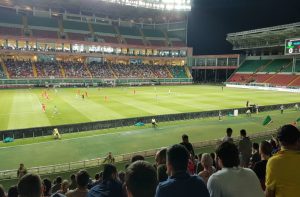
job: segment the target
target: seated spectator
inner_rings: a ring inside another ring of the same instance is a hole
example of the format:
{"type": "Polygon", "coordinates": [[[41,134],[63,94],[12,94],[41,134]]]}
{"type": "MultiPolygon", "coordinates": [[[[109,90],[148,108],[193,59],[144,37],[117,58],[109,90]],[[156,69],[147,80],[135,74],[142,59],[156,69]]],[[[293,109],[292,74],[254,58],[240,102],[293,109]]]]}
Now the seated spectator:
{"type": "Polygon", "coordinates": [[[216,163],[216,154],[214,153],[210,153],[210,155],[213,160],[213,167],[215,167],[216,169],[220,169],[216,167],[218,167],[216,163]]]}
{"type": "Polygon", "coordinates": [[[140,155],[134,155],[131,159],[131,163],[134,163],[136,161],[141,161],[145,160],[144,156],[140,155]]]}
{"type": "Polygon", "coordinates": [[[126,173],[126,179],[125,181],[127,193],[128,197],[154,197],[157,185],[157,181],[156,172],[153,166],[149,163],[145,161],[140,160],[133,163],[127,168],[126,173]]]}
{"type": "Polygon", "coordinates": [[[240,129],[240,134],[241,138],[238,145],[238,148],[240,156],[240,165],[243,167],[248,167],[249,165],[252,149],[252,143],[249,137],[247,137],[246,130],[242,129],[241,131],[240,129]]]}
{"type": "Polygon", "coordinates": [[[69,189],[69,184],[68,180],[64,180],[61,185],[60,191],[59,189],[57,192],[58,193],[65,195],[69,190],[68,187],[69,189]]]}
{"type": "Polygon", "coordinates": [[[233,143],[234,141],[232,137],[233,130],[231,129],[233,128],[227,128],[226,131],[226,135],[222,140],[222,142],[229,142],[233,143]]]}
{"type": "Polygon", "coordinates": [[[196,171],[196,168],[192,154],[191,153],[189,158],[188,165],[188,172],[192,175],[194,175],[196,171]]]}
{"type": "Polygon", "coordinates": [[[88,172],[84,170],[80,170],[76,175],[76,178],[77,188],[66,193],[66,196],[69,197],[87,197],[88,193],[88,189],[87,188],[89,181],[89,176],[88,172]]]}
{"type": "Polygon", "coordinates": [[[203,179],[206,184],[208,180],[211,175],[216,172],[215,166],[214,168],[213,165],[213,160],[210,155],[211,154],[205,153],[204,153],[201,158],[201,163],[203,167],[204,170],[199,173],[198,175],[203,179]]]}
{"type": "Polygon", "coordinates": [[[8,197],[18,197],[18,195],[19,195],[17,186],[15,185],[16,186],[11,186],[8,191],[7,196],[8,197]]]}
{"type": "Polygon", "coordinates": [[[202,153],[201,153],[199,154],[198,155],[198,159],[196,165],[196,174],[198,174],[204,169],[201,163],[202,153]]]}
{"type": "Polygon", "coordinates": [[[17,177],[20,178],[26,174],[27,174],[27,170],[24,165],[25,164],[21,163],[17,172],[17,177]]]}
{"type": "Polygon", "coordinates": [[[211,197],[220,197],[224,196],[233,197],[263,197],[264,194],[261,188],[260,183],[257,177],[253,171],[247,168],[243,168],[239,167],[239,153],[237,148],[235,144],[228,142],[223,142],[217,149],[216,153],[218,160],[218,165],[220,166],[221,170],[211,175],[208,181],[207,186],[211,197]]]}
{"type": "Polygon", "coordinates": [[[17,188],[18,186],[19,197],[42,197],[43,195],[42,193],[43,189],[42,182],[39,176],[34,174],[26,174],[19,180],[18,184],[17,188]]]}
{"type": "Polygon", "coordinates": [[[76,178],[75,174],[72,174],[70,177],[71,182],[69,186],[69,190],[73,190],[77,188],[76,178]]]}
{"type": "Polygon", "coordinates": [[[117,171],[116,167],[112,164],[105,164],[104,167],[103,176],[103,180],[102,182],[91,189],[88,194],[88,197],[121,197],[123,193],[122,189],[122,185],[117,179],[117,171]]]}
{"type": "Polygon", "coordinates": [[[43,185],[43,195],[44,197],[48,197],[51,196],[51,190],[52,184],[50,180],[48,179],[43,179],[42,183],[43,185]]]}
{"type": "Polygon", "coordinates": [[[272,147],[272,155],[273,155],[279,151],[280,149],[280,147],[278,143],[277,139],[273,138],[270,140],[270,143],[272,147]]]}
{"type": "Polygon", "coordinates": [[[262,189],[265,190],[265,185],[266,167],[267,163],[269,158],[271,157],[272,147],[270,143],[266,141],[262,141],[260,144],[259,152],[261,157],[261,161],[257,162],[254,166],[253,171],[255,172],[259,179],[261,183],[262,189]]]}
{"type": "Polygon", "coordinates": [[[291,125],[285,125],[280,128],[277,137],[281,146],[281,150],[276,154],[268,160],[266,170],[266,197],[270,197],[297,196],[300,194],[300,173],[299,169],[300,157],[300,132],[295,126],[291,125]]]}
{"type": "Polygon", "coordinates": [[[122,183],[120,184],[124,184],[125,182],[125,172],[122,171],[118,173],[118,177],[120,182],[122,183]]]}
{"type": "Polygon", "coordinates": [[[58,176],[55,181],[55,183],[52,187],[51,192],[53,194],[57,192],[61,187],[62,179],[60,176],[58,176]]]}
{"type": "Polygon", "coordinates": [[[4,189],[2,185],[0,183],[0,197],[6,197],[4,189]]]}
{"type": "Polygon", "coordinates": [[[182,142],[180,144],[184,146],[185,146],[185,147],[193,157],[195,155],[194,150],[192,145],[189,141],[189,139],[188,135],[184,134],[183,136],[182,134],[182,142]]]}
{"type": "Polygon", "coordinates": [[[156,191],[156,197],[184,197],[182,196],[194,197],[199,196],[204,197],[208,197],[209,195],[208,191],[202,179],[198,176],[191,176],[187,171],[189,157],[189,153],[183,145],[174,145],[167,149],[167,171],[169,176],[168,180],[160,183],[159,184],[156,191]]]}
{"type": "Polygon", "coordinates": [[[253,143],[252,146],[252,155],[250,159],[250,164],[249,166],[252,170],[254,166],[254,165],[261,160],[259,152],[259,144],[257,143],[253,143]]]}
{"type": "Polygon", "coordinates": [[[166,154],[167,150],[168,149],[164,148],[160,150],[156,153],[156,154],[155,158],[157,171],[157,178],[159,182],[163,182],[163,181],[167,180],[168,176],[166,170],[167,172],[166,161],[166,154]]]}

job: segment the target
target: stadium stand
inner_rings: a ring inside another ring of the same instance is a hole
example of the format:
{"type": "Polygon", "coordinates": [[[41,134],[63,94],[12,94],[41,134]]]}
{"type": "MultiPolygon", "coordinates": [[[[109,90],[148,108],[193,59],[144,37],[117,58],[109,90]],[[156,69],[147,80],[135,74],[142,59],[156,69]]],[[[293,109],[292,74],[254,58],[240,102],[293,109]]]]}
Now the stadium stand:
{"type": "Polygon", "coordinates": [[[7,67],[10,78],[34,78],[33,73],[31,61],[20,61],[9,59],[5,61],[5,63],[7,67]]]}
{"type": "Polygon", "coordinates": [[[277,60],[273,60],[272,63],[269,64],[262,70],[259,72],[274,73],[280,72],[283,67],[289,65],[287,64],[291,63],[291,60],[287,59],[275,59],[277,60]]]}
{"type": "Polygon", "coordinates": [[[39,27],[44,27],[46,26],[48,28],[53,28],[58,29],[58,23],[57,19],[51,18],[42,17],[32,16],[27,16],[28,21],[28,25],[30,26],[39,27]]]}
{"type": "Polygon", "coordinates": [[[0,27],[0,35],[9,36],[21,36],[22,34],[22,30],[21,28],[11,27],[0,27]]]}
{"type": "Polygon", "coordinates": [[[96,23],[92,23],[92,26],[95,33],[101,33],[115,35],[116,33],[114,28],[112,27],[114,26],[101,24],[96,23]]]}
{"type": "Polygon", "coordinates": [[[5,79],[6,77],[6,76],[3,70],[2,66],[0,66],[0,77],[1,79],[5,79]]]}
{"type": "Polygon", "coordinates": [[[20,15],[17,15],[15,10],[3,8],[0,8],[0,23],[3,23],[11,25],[22,25],[22,19],[20,15]]]}
{"type": "Polygon", "coordinates": [[[64,70],[66,74],[67,79],[68,78],[90,78],[89,72],[86,67],[85,67],[83,63],[77,62],[60,62],[63,67],[64,70]]]}
{"type": "Polygon", "coordinates": [[[127,43],[127,44],[134,45],[144,45],[143,41],[144,40],[140,39],[127,38],[125,39],[127,43]]]}
{"type": "Polygon", "coordinates": [[[101,63],[93,62],[88,65],[88,68],[94,78],[115,78],[115,77],[112,71],[107,63],[101,63]]]}
{"type": "Polygon", "coordinates": [[[40,30],[32,29],[32,36],[36,38],[47,38],[54,39],[58,39],[58,35],[57,31],[40,30]]]}
{"type": "Polygon", "coordinates": [[[253,73],[262,66],[265,65],[271,61],[269,60],[246,60],[237,70],[237,72],[244,72],[253,73]]]}
{"type": "Polygon", "coordinates": [[[83,22],[72,21],[64,20],[63,22],[63,26],[65,30],[69,30],[84,31],[88,32],[90,31],[87,23],[83,22]]]}
{"type": "Polygon", "coordinates": [[[169,66],[169,70],[170,70],[174,78],[188,78],[185,70],[184,67],[180,66],[169,66]]]}
{"type": "Polygon", "coordinates": [[[164,36],[163,32],[159,30],[149,29],[142,29],[143,33],[144,33],[145,37],[153,37],[151,38],[155,37],[164,38],[164,36]]]}
{"type": "Polygon", "coordinates": [[[57,62],[36,62],[35,64],[38,76],[38,78],[47,78],[51,77],[60,78],[62,77],[59,66],[58,66],[57,62]]]}
{"type": "Polygon", "coordinates": [[[108,43],[112,43],[116,44],[119,43],[118,39],[116,37],[110,36],[96,35],[97,40],[100,41],[108,43]]]}
{"type": "Polygon", "coordinates": [[[166,41],[164,40],[149,40],[149,42],[150,42],[152,46],[158,46],[159,47],[166,46],[166,41]]]}
{"type": "Polygon", "coordinates": [[[130,36],[134,36],[141,37],[141,35],[139,29],[135,27],[129,27],[119,26],[118,28],[120,32],[121,35],[130,36]]]}
{"type": "Polygon", "coordinates": [[[71,40],[83,41],[87,39],[86,38],[89,36],[87,34],[75,33],[68,33],[68,38],[71,40]]]}

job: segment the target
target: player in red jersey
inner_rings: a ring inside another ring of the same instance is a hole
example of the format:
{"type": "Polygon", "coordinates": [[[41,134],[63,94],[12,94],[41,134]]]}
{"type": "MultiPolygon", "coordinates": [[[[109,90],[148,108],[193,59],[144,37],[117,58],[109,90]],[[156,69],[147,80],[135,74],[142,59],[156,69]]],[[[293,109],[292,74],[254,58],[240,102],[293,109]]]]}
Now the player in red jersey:
{"type": "Polygon", "coordinates": [[[45,112],[46,112],[46,106],[43,102],[42,104],[42,111],[45,112]]]}

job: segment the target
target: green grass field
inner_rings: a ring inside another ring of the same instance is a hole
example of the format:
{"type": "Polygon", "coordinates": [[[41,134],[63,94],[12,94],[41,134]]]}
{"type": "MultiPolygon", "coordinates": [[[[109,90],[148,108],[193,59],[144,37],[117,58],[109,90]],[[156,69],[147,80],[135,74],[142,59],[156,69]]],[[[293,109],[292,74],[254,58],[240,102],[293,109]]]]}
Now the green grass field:
{"type": "Polygon", "coordinates": [[[82,100],[80,96],[76,96],[78,88],[62,89],[58,89],[57,93],[53,90],[49,90],[49,100],[45,99],[41,96],[43,89],[28,89],[6,90],[0,90],[0,130],[23,128],[85,122],[143,116],[148,115],[168,114],[177,113],[240,107],[244,107],[248,99],[252,103],[263,105],[296,102],[300,101],[300,94],[291,93],[249,90],[243,89],[233,89],[225,88],[223,92],[219,86],[172,86],[142,87],[126,88],[122,87],[112,88],[101,88],[79,89],[83,92],[88,92],[88,98],[82,100]],[[42,112],[41,103],[45,103],[47,107],[46,113],[42,112]],[[58,107],[58,114],[54,116],[54,106],[58,107]],[[108,96],[108,102],[104,101],[105,96],[108,96]],[[135,96],[133,93],[134,89],[136,92],[135,96]],[[171,94],[168,93],[171,89],[171,94]]]}
{"type": "MultiPolygon", "coordinates": [[[[50,125],[92,121],[140,116],[155,114],[164,114],[238,107],[244,107],[246,100],[261,105],[281,103],[299,102],[299,94],[226,88],[222,91],[219,86],[198,86],[162,86],[156,87],[156,94],[154,87],[87,89],[80,89],[88,92],[89,96],[85,101],[75,96],[78,89],[59,89],[57,94],[52,90],[48,91],[50,96],[49,101],[41,97],[42,89],[0,90],[0,126],[2,130],[8,129],[50,125]],[[47,103],[47,113],[42,112],[40,103],[47,103]],[[59,114],[53,116],[54,105],[58,106],[59,114]],[[108,103],[104,101],[104,95],[109,97],[108,103]],[[137,94],[132,94],[135,89],[137,94]],[[168,93],[171,88],[171,94],[168,93]]],[[[147,125],[143,127],[128,127],[68,134],[62,135],[63,139],[55,142],[51,136],[45,137],[22,139],[6,144],[0,142],[0,170],[15,169],[20,162],[25,163],[27,167],[49,165],[102,157],[111,151],[115,155],[167,146],[180,142],[181,135],[185,133],[189,135],[192,142],[214,139],[224,136],[225,128],[230,127],[234,128],[234,135],[237,136],[240,129],[245,128],[249,134],[277,128],[281,125],[295,121],[300,115],[300,111],[288,110],[282,115],[277,111],[261,113],[248,118],[243,115],[236,117],[224,117],[223,121],[213,118],[160,123],[158,129],[154,129],[147,125]],[[271,115],[274,122],[267,127],[261,126],[266,115],[271,115]]]]}

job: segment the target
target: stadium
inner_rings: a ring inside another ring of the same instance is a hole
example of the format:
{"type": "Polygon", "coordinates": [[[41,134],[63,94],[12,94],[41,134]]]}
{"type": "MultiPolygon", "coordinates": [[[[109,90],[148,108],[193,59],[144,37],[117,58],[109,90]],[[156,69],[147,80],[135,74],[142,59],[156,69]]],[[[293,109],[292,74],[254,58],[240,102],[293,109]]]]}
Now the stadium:
{"type": "MultiPolygon", "coordinates": [[[[193,18],[197,13],[226,8],[227,0],[222,0],[221,4],[212,1],[172,0],[76,0],[70,1],[50,0],[6,0],[0,2],[0,138],[0,182],[9,197],[9,188],[17,184],[19,197],[23,197],[20,184],[27,175],[36,174],[44,180],[56,180],[52,183],[53,187],[59,185],[57,190],[42,194],[47,197],[58,193],[68,196],[77,187],[64,191],[62,180],[58,181],[57,177],[68,180],[67,184],[71,185],[70,176],[75,174],[77,179],[84,169],[89,173],[89,183],[83,187],[89,192],[106,181],[100,174],[104,175],[108,164],[114,166],[119,172],[115,181],[122,183],[125,196],[153,196],[150,191],[146,194],[133,194],[135,190],[130,187],[130,173],[137,160],[145,160],[144,165],[154,165],[155,174],[159,171],[157,157],[161,151],[167,148],[164,174],[171,179],[175,173],[165,174],[174,167],[169,160],[172,148],[183,140],[185,151],[189,154],[188,167],[189,176],[194,176],[205,183],[205,190],[215,197],[210,178],[205,179],[201,173],[207,167],[201,162],[205,153],[213,153],[214,174],[216,170],[222,171],[218,159],[222,160],[219,150],[228,138],[236,145],[240,162],[236,167],[243,169],[252,168],[251,173],[255,172],[254,154],[257,153],[260,161],[261,152],[255,149],[255,143],[266,142],[272,145],[274,153],[284,149],[286,145],[281,141],[285,126],[296,133],[297,148],[293,147],[293,151],[299,153],[300,141],[299,129],[300,117],[300,21],[283,20],[271,26],[238,27],[234,25],[222,38],[213,38],[217,34],[208,28],[206,38],[202,33],[195,35],[195,24],[203,22],[204,19],[193,18]],[[244,139],[251,139],[250,154],[247,162],[240,147],[244,139]],[[217,40],[209,46],[198,45],[198,40],[217,40]],[[231,47],[224,53],[220,53],[222,45],[231,47]],[[234,131],[232,135],[225,132],[228,127],[234,131]],[[122,173],[126,173],[126,178],[120,178],[122,173]],[[204,48],[210,48],[205,52],[199,52],[204,48]],[[186,142],[184,136],[188,136],[190,142],[186,142]],[[220,46],[219,50],[211,46],[220,46]],[[96,173],[99,177],[92,179],[96,173]],[[20,163],[26,166],[19,168],[20,163]],[[193,152],[188,148],[191,144],[193,152]]],[[[162,195],[160,176],[156,175],[155,196],[195,196],[191,193],[162,195]]],[[[262,187],[254,191],[265,191],[267,196],[276,191],[269,186],[267,180],[258,178],[262,187]]],[[[286,192],[296,194],[299,190],[289,188],[286,192]]],[[[249,196],[251,192],[246,195],[241,191],[237,196],[249,196]]],[[[216,17],[211,17],[211,24],[216,22],[216,17]]],[[[225,22],[218,27],[230,25],[225,22]]],[[[294,179],[297,173],[287,178],[294,179]]],[[[145,187],[137,182],[136,187],[145,187]]],[[[294,162],[300,161],[298,154],[294,162]]],[[[183,190],[190,190],[187,185],[183,190]]],[[[204,22],[210,24],[209,18],[204,22]]]]}

